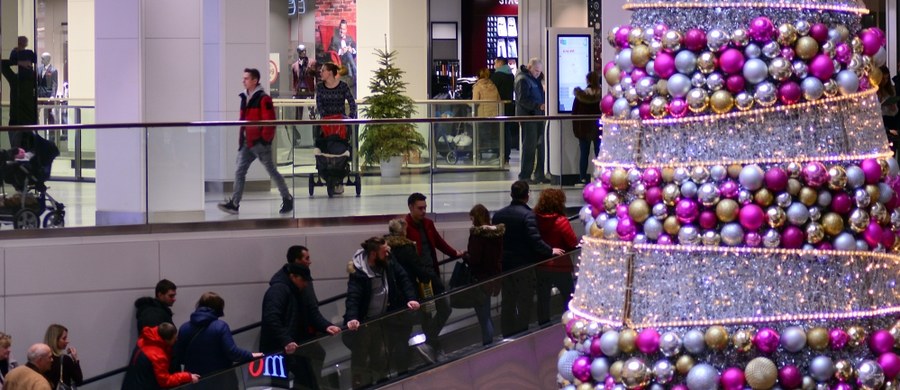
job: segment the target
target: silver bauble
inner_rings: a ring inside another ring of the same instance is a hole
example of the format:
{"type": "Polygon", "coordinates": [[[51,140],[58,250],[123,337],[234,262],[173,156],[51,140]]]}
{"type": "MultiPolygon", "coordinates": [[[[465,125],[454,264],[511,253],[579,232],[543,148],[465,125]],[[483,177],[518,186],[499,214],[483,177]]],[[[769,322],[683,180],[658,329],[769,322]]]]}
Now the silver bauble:
{"type": "Polygon", "coordinates": [[[763,236],[763,245],[767,248],[776,248],[780,246],[780,242],[781,238],[779,233],[774,229],[769,229],[763,236]]]}
{"type": "Polygon", "coordinates": [[[781,46],[776,42],[772,41],[765,44],[762,48],[762,52],[764,56],[770,59],[773,59],[779,56],[781,51],[781,46]]]}
{"type": "Polygon", "coordinates": [[[649,46],[652,55],[655,56],[660,52],[664,50],[662,43],[659,41],[652,41],[649,46]]]}
{"type": "Polygon", "coordinates": [[[823,382],[830,380],[835,371],[835,368],[832,359],[826,356],[816,356],[810,364],[809,370],[812,377],[818,381],[823,382]]]}
{"type": "Polygon", "coordinates": [[[822,212],[820,208],[815,206],[811,206],[809,209],[809,216],[810,220],[814,222],[818,222],[821,218],[822,216],[822,212]]]}
{"type": "Polygon", "coordinates": [[[860,188],[860,189],[855,190],[853,194],[857,207],[864,208],[870,205],[872,200],[870,194],[864,189],[860,188]]]}
{"type": "Polygon", "coordinates": [[[796,326],[791,326],[783,330],[780,341],[783,348],[788,351],[794,353],[801,351],[806,345],[806,333],[802,327],[796,326]]]}
{"type": "Polygon", "coordinates": [[[739,223],[730,223],[723,226],[721,232],[721,236],[722,240],[726,245],[731,246],[737,246],[741,244],[743,240],[744,232],[742,228],[739,223]]]}
{"type": "Polygon", "coordinates": [[[691,77],[691,82],[692,86],[696,88],[700,88],[705,87],[706,81],[706,76],[699,72],[695,72],[691,77]]]}
{"type": "MultiPolygon", "coordinates": [[[[804,376],[802,382],[801,390],[816,390],[817,384],[815,380],[810,376],[804,376]]],[[[826,385],[825,383],[826,388],[828,387],[827,383],[826,385]]]]}
{"type": "Polygon", "coordinates": [[[637,93],[636,88],[632,87],[625,89],[625,93],[624,95],[625,99],[629,102],[630,106],[634,106],[638,104],[641,100],[637,93]]]}
{"type": "Polygon", "coordinates": [[[682,97],[686,96],[688,92],[691,88],[691,79],[687,76],[683,74],[678,73],[673,75],[668,79],[667,83],[667,87],[669,94],[673,97],[682,97]]]}
{"type": "Polygon", "coordinates": [[[763,186],[765,173],[763,169],[758,165],[752,164],[743,167],[739,174],[739,181],[743,188],[753,191],[759,190],[763,186]]]}
{"type": "Polygon", "coordinates": [[[686,380],[687,387],[691,390],[716,390],[719,379],[719,372],[712,366],[705,363],[701,363],[693,366],[688,373],[686,380]]]}
{"type": "Polygon", "coordinates": [[[636,234],[634,239],[632,241],[633,244],[647,244],[648,242],[646,235],[642,234],[636,234]]]}
{"type": "Polygon", "coordinates": [[[786,211],[787,216],[790,223],[797,226],[801,226],[809,220],[809,211],[807,207],[803,204],[799,202],[795,202],[788,207],[786,211]]]}
{"type": "Polygon", "coordinates": [[[825,91],[823,83],[818,78],[814,77],[805,77],[801,83],[801,89],[803,92],[805,100],[812,101],[819,99],[823,96],[825,91]]]}
{"type": "Polygon", "coordinates": [[[690,179],[690,173],[687,168],[679,167],[674,170],[673,178],[674,184],[680,185],[686,181],[690,179]]]}
{"type": "Polygon", "coordinates": [[[603,357],[593,358],[590,368],[591,375],[594,380],[598,382],[603,382],[608,375],[610,365],[606,358],[603,357]]]}
{"type": "Polygon", "coordinates": [[[651,77],[644,77],[638,81],[635,87],[638,96],[643,100],[651,98],[656,95],[656,88],[657,84],[655,79],[651,77]]]}
{"type": "Polygon", "coordinates": [[[690,74],[696,70],[697,60],[697,56],[691,51],[686,49],[678,52],[675,57],[675,66],[678,71],[683,74],[690,74]]]}
{"type": "Polygon", "coordinates": [[[697,197],[703,206],[707,207],[711,207],[717,204],[720,199],[720,192],[715,184],[711,183],[706,183],[701,185],[697,192],[697,197]]]}
{"type": "Polygon", "coordinates": [[[662,203],[661,203],[654,205],[651,209],[653,216],[657,219],[661,220],[667,217],[668,215],[668,211],[666,205],[662,203]]]}
{"type": "Polygon", "coordinates": [[[858,365],[856,370],[857,376],[857,383],[862,390],[877,390],[885,383],[885,375],[880,365],[876,362],[872,360],[864,360],[858,365]]]}
{"type": "Polygon", "coordinates": [[[896,209],[891,212],[890,218],[891,226],[892,230],[896,232],[896,231],[900,230],[900,209],[896,209]]]}
{"type": "MultiPolygon", "coordinates": [[[[647,75],[651,76],[652,77],[656,77],[658,76],[654,70],[655,62],[654,60],[649,60],[645,67],[647,75]]],[[[652,54],[655,55],[655,54],[656,53],[652,54]]]]}
{"type": "Polygon", "coordinates": [[[638,183],[633,186],[632,186],[631,190],[632,194],[638,198],[644,198],[646,193],[646,185],[643,183],[638,183]]]}
{"type": "Polygon", "coordinates": [[[860,80],[858,76],[852,71],[848,70],[839,71],[836,77],[836,81],[840,89],[840,92],[845,95],[851,94],[857,92],[859,88],[860,80]]]}
{"type": "Polygon", "coordinates": [[[878,202],[884,204],[888,203],[893,196],[894,192],[890,185],[882,182],[878,184],[879,191],[879,195],[878,202]]]}
{"type": "Polygon", "coordinates": [[[871,249],[866,241],[862,239],[858,239],[857,241],[856,239],[856,250],[865,252],[871,249]]]}
{"type": "Polygon", "coordinates": [[[865,175],[862,169],[855,165],[851,165],[847,167],[846,166],[845,170],[847,178],[847,183],[850,188],[859,188],[865,184],[865,175]]]}
{"type": "Polygon", "coordinates": [[[834,28],[830,28],[828,32],[828,36],[829,42],[833,42],[840,43],[843,41],[843,38],[838,30],[834,28]]]}
{"type": "Polygon", "coordinates": [[[724,166],[720,165],[716,165],[710,168],[710,176],[714,181],[718,182],[724,180],[727,176],[727,170],[724,166]]]}
{"type": "Polygon", "coordinates": [[[673,364],[667,360],[663,359],[658,361],[653,365],[652,372],[654,379],[658,384],[665,385],[671,382],[675,375],[675,368],[673,364]]]}
{"type": "Polygon", "coordinates": [[[847,232],[843,232],[838,235],[833,241],[833,245],[836,250],[849,251],[855,250],[856,246],[856,241],[853,235],[847,232]]]}
{"type": "Polygon", "coordinates": [[[676,52],[680,49],[682,40],[682,34],[675,30],[667,30],[663,35],[661,39],[662,44],[663,48],[672,52],[676,52]]]}
{"type": "Polygon", "coordinates": [[[600,324],[596,322],[590,321],[592,322],[589,322],[586,328],[586,332],[587,336],[592,337],[599,335],[602,330],[602,328],[600,324]]]}
{"type": "Polygon", "coordinates": [[[703,233],[701,241],[704,246],[719,246],[721,240],[721,236],[715,231],[711,230],[703,233]]]}
{"type": "Polygon", "coordinates": [[[677,333],[669,331],[665,333],[660,336],[659,344],[660,352],[667,357],[671,357],[679,354],[681,351],[682,342],[680,337],[677,333]]]}
{"type": "Polygon", "coordinates": [[[694,329],[689,331],[683,336],[682,343],[686,351],[691,354],[695,355],[699,355],[705,352],[706,348],[706,345],[703,332],[696,329],[694,329]]]}
{"type": "Polygon", "coordinates": [[[819,195],[817,199],[817,203],[820,207],[824,208],[829,207],[832,201],[832,194],[828,191],[822,190],[819,194],[819,195]]]}
{"type": "Polygon", "coordinates": [[[744,50],[744,54],[747,59],[753,59],[758,58],[762,55],[762,51],[760,47],[755,44],[751,43],[747,44],[744,50]]]}
{"type": "Polygon", "coordinates": [[[643,222],[644,235],[651,240],[657,240],[659,236],[663,231],[663,227],[659,220],[654,218],[649,218],[643,222]]]}
{"type": "Polygon", "coordinates": [[[683,225],[680,229],[678,234],[678,238],[679,244],[684,245],[699,245],[701,240],[699,230],[695,226],[691,225],[683,225]]]}
{"type": "Polygon", "coordinates": [[[790,194],[788,193],[782,193],[776,196],[776,205],[784,209],[788,208],[793,202],[792,203],[792,198],[790,194]]]}
{"type": "Polygon", "coordinates": [[[792,72],[795,77],[802,79],[807,77],[808,73],[808,66],[805,62],[801,60],[797,60],[792,63],[792,72]]]}
{"type": "Polygon", "coordinates": [[[695,198],[697,194],[698,188],[696,184],[692,181],[684,181],[681,186],[680,189],[682,197],[689,198],[695,198]]]}
{"type": "Polygon", "coordinates": [[[605,356],[610,357],[616,357],[619,353],[618,340],[619,342],[619,333],[613,329],[602,334],[600,340],[600,344],[601,350],[605,356]]]}
{"type": "Polygon", "coordinates": [[[775,104],[778,100],[777,96],[777,92],[775,87],[772,83],[765,81],[757,84],[754,94],[754,98],[756,102],[763,107],[769,107],[775,104]]]}
{"type": "Polygon", "coordinates": [[[630,72],[634,69],[634,65],[631,60],[632,52],[631,48],[625,48],[619,52],[616,56],[615,62],[618,67],[624,72],[630,72]]]}
{"type": "Polygon", "coordinates": [[[654,41],[655,37],[655,29],[652,27],[648,27],[643,30],[642,38],[645,43],[648,43],[654,41]]]}
{"type": "Polygon", "coordinates": [[[575,360],[580,356],[579,352],[573,350],[569,350],[562,353],[558,359],[557,368],[557,372],[565,379],[569,381],[574,381],[575,378],[572,372],[572,367],[575,360]]]}
{"type": "Polygon", "coordinates": [[[692,88],[688,93],[686,100],[691,111],[698,113],[701,113],[707,109],[709,105],[709,98],[708,94],[706,90],[702,88],[692,88]]]}
{"type": "Polygon", "coordinates": [[[691,180],[697,184],[701,184],[706,182],[710,178],[710,173],[708,169],[702,166],[697,166],[690,170],[690,174],[691,180]]]}
{"type": "Polygon", "coordinates": [[[738,203],[742,205],[746,205],[752,203],[754,200],[752,192],[749,191],[745,189],[743,189],[739,191],[738,196],[738,203]]]}
{"type": "Polygon", "coordinates": [[[634,79],[629,76],[621,77],[620,84],[626,92],[630,88],[634,87],[634,79]]]}
{"type": "Polygon", "coordinates": [[[707,76],[707,81],[706,79],[707,86],[710,90],[715,91],[719,90],[723,88],[725,84],[725,79],[721,74],[717,72],[713,72],[707,76]]]}
{"type": "Polygon", "coordinates": [[[707,45],[710,50],[714,52],[717,52],[727,47],[730,38],[727,33],[719,29],[712,29],[707,34],[707,45]]]}
{"type": "Polygon", "coordinates": [[[604,222],[603,231],[604,238],[610,240],[618,240],[618,235],[616,231],[618,221],[617,218],[609,218],[604,222]]]}
{"type": "Polygon", "coordinates": [[[810,23],[804,20],[800,20],[800,21],[795,22],[794,26],[797,31],[800,35],[808,35],[809,31],[810,31],[811,27],[810,23]]]}
{"type": "Polygon", "coordinates": [[[623,97],[618,99],[614,102],[613,109],[613,114],[615,118],[622,119],[626,119],[630,112],[630,105],[627,100],[623,97]]]}
{"type": "Polygon", "coordinates": [[[747,30],[743,29],[737,29],[732,32],[731,37],[732,44],[736,47],[741,47],[746,46],[749,42],[749,34],[747,30]]]}
{"type": "Polygon", "coordinates": [[[642,172],[636,168],[632,168],[628,170],[627,175],[627,179],[630,184],[633,185],[641,180],[642,174],[642,172]]]}
{"type": "Polygon", "coordinates": [[[636,107],[632,109],[629,114],[629,119],[634,120],[640,120],[641,118],[640,111],[638,107],[636,107]]]}
{"type": "Polygon", "coordinates": [[[745,62],[742,70],[744,78],[751,84],[757,84],[765,80],[768,76],[768,68],[766,64],[763,60],[756,58],[752,58],[745,62]]]}
{"type": "Polygon", "coordinates": [[[751,109],[754,103],[754,99],[752,95],[746,92],[739,92],[735,97],[735,105],[739,110],[744,111],[751,109]]]}
{"type": "Polygon", "coordinates": [[[624,96],[624,90],[620,84],[616,84],[610,89],[612,94],[616,99],[625,97],[624,96]]]}
{"type": "Polygon", "coordinates": [[[887,159],[889,170],[888,176],[897,176],[900,172],[900,163],[893,157],[891,157],[887,159]]]}
{"type": "Polygon", "coordinates": [[[876,67],[880,67],[884,65],[886,63],[887,57],[885,47],[880,47],[876,53],[872,56],[873,65],[876,67]]]}
{"type": "Polygon", "coordinates": [[[785,168],[788,174],[791,178],[798,178],[800,175],[802,167],[801,167],[799,163],[795,162],[790,162],[785,168]]]}
{"type": "Polygon", "coordinates": [[[773,78],[777,80],[782,81],[790,77],[793,72],[791,63],[786,59],[782,57],[778,57],[770,61],[768,68],[769,73],[773,78]]]}

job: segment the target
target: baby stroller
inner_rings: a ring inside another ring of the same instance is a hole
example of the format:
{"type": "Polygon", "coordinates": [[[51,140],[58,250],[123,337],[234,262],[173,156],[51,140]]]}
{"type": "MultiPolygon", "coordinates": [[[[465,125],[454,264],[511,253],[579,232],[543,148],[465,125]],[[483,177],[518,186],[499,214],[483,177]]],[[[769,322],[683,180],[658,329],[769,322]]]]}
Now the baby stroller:
{"type": "Polygon", "coordinates": [[[16,156],[5,152],[0,155],[9,154],[4,160],[0,169],[0,175],[3,179],[0,183],[0,221],[12,223],[14,229],[58,228],[65,227],[65,206],[48,194],[46,182],[49,178],[53,161],[59,154],[58,148],[52,143],[34,133],[29,132],[21,135],[21,147],[27,151],[24,158],[15,160],[16,156]],[[7,194],[5,184],[11,185],[16,191],[12,194],[7,194]]]}
{"type": "MultiPolygon", "coordinates": [[[[351,172],[351,146],[348,138],[346,125],[338,124],[321,125],[321,133],[315,141],[314,152],[316,163],[316,173],[312,173],[309,177],[309,191],[310,197],[314,196],[315,187],[325,186],[329,199],[336,194],[342,194],[345,186],[354,186],[356,190],[356,197],[360,196],[361,190],[360,174],[351,172]]],[[[342,116],[327,116],[322,119],[342,119],[342,116]]]]}
{"type": "MultiPolygon", "coordinates": [[[[457,164],[459,160],[466,159],[471,159],[473,154],[472,146],[472,128],[471,123],[465,123],[458,122],[454,123],[441,123],[435,124],[435,133],[437,138],[435,142],[436,153],[444,157],[448,164],[457,164]]],[[[468,116],[468,107],[459,105],[446,105],[447,109],[440,113],[440,117],[459,117],[468,116]]]]}

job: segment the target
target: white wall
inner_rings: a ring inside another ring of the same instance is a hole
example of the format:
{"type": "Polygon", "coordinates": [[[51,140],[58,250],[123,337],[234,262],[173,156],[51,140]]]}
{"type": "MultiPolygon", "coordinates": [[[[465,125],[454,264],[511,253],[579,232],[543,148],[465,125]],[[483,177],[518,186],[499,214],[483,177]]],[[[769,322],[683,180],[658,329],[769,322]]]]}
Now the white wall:
{"type": "MultiPolygon", "coordinates": [[[[610,30],[616,26],[623,25],[630,23],[631,13],[622,9],[626,2],[625,0],[610,0],[601,2],[601,21],[604,31],[602,35],[604,37],[603,42],[602,59],[601,64],[605,64],[615,58],[615,48],[609,45],[605,38],[610,30]]],[[[608,86],[604,81],[602,83],[604,94],[607,92],[608,86]]]]}
{"type": "MultiPolygon", "coordinates": [[[[463,59],[461,44],[461,33],[462,7],[461,0],[433,0],[429,2],[430,22],[456,22],[457,24],[457,58],[463,59]]],[[[426,27],[428,29],[432,28],[429,22],[426,27]]]]}

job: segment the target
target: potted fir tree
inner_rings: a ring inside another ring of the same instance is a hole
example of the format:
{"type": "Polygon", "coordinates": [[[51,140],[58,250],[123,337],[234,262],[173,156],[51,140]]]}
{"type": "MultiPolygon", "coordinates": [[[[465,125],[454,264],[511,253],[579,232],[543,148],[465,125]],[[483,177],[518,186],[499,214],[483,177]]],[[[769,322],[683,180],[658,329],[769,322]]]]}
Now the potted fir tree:
{"type": "MultiPolygon", "coordinates": [[[[417,130],[417,126],[412,123],[395,123],[393,124],[369,124],[360,136],[361,144],[359,152],[367,165],[380,163],[382,176],[391,177],[399,176],[402,156],[417,151],[426,146],[424,138],[417,130]]],[[[380,67],[370,81],[369,87],[372,93],[362,101],[365,107],[360,110],[367,119],[386,119],[411,118],[416,112],[413,100],[404,94],[407,83],[401,80],[405,72],[393,65],[397,52],[393,51],[389,52],[376,49],[380,67]]]]}

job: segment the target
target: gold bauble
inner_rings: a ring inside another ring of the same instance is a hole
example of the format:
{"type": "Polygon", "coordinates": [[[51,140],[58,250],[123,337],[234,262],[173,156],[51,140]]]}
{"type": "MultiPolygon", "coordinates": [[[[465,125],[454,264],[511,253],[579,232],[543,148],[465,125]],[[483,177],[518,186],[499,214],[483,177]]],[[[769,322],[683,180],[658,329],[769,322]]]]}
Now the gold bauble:
{"type": "Polygon", "coordinates": [[[850,42],[851,50],[852,48],[853,53],[859,55],[863,54],[864,48],[861,39],[858,37],[853,37],[850,42]]]}
{"type": "Polygon", "coordinates": [[[705,89],[699,88],[692,88],[688,93],[686,99],[689,108],[691,112],[696,113],[701,113],[705,111],[709,106],[709,96],[705,89]]]}
{"type": "Polygon", "coordinates": [[[727,331],[724,327],[720,326],[712,326],[705,331],[704,339],[708,347],[715,350],[721,350],[728,346],[728,335],[727,331]]]}
{"type": "Polygon", "coordinates": [[[745,368],[744,373],[747,384],[753,389],[769,389],[773,387],[777,381],[778,371],[774,362],[767,358],[763,357],[757,357],[749,362],[745,368]]]}
{"type": "Polygon", "coordinates": [[[834,377],[840,381],[844,381],[845,382],[851,380],[854,376],[855,371],[852,363],[847,360],[842,359],[834,363],[835,372],[834,377]]]}
{"type": "Polygon", "coordinates": [[[846,186],[847,182],[846,170],[842,166],[836,165],[828,169],[829,178],[829,187],[833,190],[841,190],[846,186]]]}
{"type": "Polygon", "coordinates": [[[808,36],[804,36],[797,40],[795,47],[795,52],[801,59],[805,60],[809,60],[813,58],[818,53],[819,45],[817,41],[813,38],[808,36]]]}
{"type": "Polygon", "coordinates": [[[590,231],[590,233],[591,237],[596,238],[602,238],[603,236],[603,229],[600,227],[595,223],[596,224],[591,224],[590,231]]]}
{"type": "Polygon", "coordinates": [[[594,390],[594,388],[591,383],[583,383],[576,388],[578,390],[594,390]]]}
{"type": "Polygon", "coordinates": [[[871,202],[874,203],[880,198],[880,191],[878,186],[870,184],[865,186],[865,190],[869,195],[871,199],[871,202]]]}
{"type": "Polygon", "coordinates": [[[806,228],[806,238],[808,242],[812,244],[816,244],[820,242],[824,238],[825,234],[824,228],[821,224],[814,222],[810,222],[806,228]]]}
{"type": "Polygon", "coordinates": [[[611,215],[615,214],[616,209],[620,202],[620,198],[617,193],[612,192],[607,194],[603,201],[604,208],[607,213],[611,215]]]}
{"type": "Polygon", "coordinates": [[[605,80],[610,86],[614,86],[619,84],[621,79],[621,69],[616,66],[613,66],[608,69],[604,75],[605,80]]]}
{"type": "Polygon", "coordinates": [[[652,99],[650,103],[650,114],[656,119],[660,119],[664,118],[667,114],[667,106],[668,102],[665,98],[661,96],[657,96],[652,99]]]}
{"type": "Polygon", "coordinates": [[[762,207],[767,207],[773,203],[774,199],[774,194],[767,189],[763,188],[757,191],[754,195],[754,202],[762,207]]]}
{"type": "Polygon", "coordinates": [[[675,367],[678,373],[682,375],[686,375],[695,364],[694,359],[690,355],[684,354],[686,355],[682,355],[676,360],[675,367]]]}
{"type": "Polygon", "coordinates": [[[785,211],[779,207],[770,207],[766,212],[768,223],[770,227],[774,228],[778,228],[782,226],[786,222],[787,218],[785,211]]]}
{"type": "Polygon", "coordinates": [[[889,329],[889,333],[893,336],[895,341],[894,346],[894,348],[900,349],[900,321],[898,321],[889,329]]]}
{"type": "Polygon", "coordinates": [[[873,67],[869,70],[867,77],[868,76],[871,85],[877,86],[880,85],[881,81],[883,77],[883,72],[879,69],[881,68],[873,67]]]}
{"type": "Polygon", "coordinates": [[[890,170],[890,166],[887,160],[885,159],[878,159],[876,160],[879,165],[881,169],[881,177],[884,178],[888,175],[890,170]]]}
{"type": "Polygon", "coordinates": [[[849,346],[856,347],[864,344],[867,336],[867,332],[863,327],[859,326],[852,326],[847,329],[847,333],[850,337],[849,346]]]}
{"type": "Polygon", "coordinates": [[[900,389],[900,386],[898,386],[898,382],[894,380],[890,381],[887,381],[884,383],[883,390],[898,390],[899,387],[900,389]]]}
{"type": "Polygon", "coordinates": [[[812,349],[817,350],[823,350],[829,347],[829,333],[827,329],[820,327],[816,327],[811,329],[807,333],[807,343],[812,349]]]}
{"type": "Polygon", "coordinates": [[[679,231],[681,226],[679,222],[675,216],[668,216],[663,223],[663,227],[665,232],[670,235],[677,235],[679,231]]]}
{"type": "Polygon", "coordinates": [[[629,185],[628,176],[627,171],[623,168],[617,168],[613,170],[610,179],[610,183],[613,188],[620,191],[627,189],[629,185]]]}
{"type": "Polygon", "coordinates": [[[628,38],[628,42],[633,49],[635,46],[642,45],[644,42],[643,30],[640,28],[632,28],[629,33],[628,38]]]}
{"type": "Polygon", "coordinates": [[[713,93],[710,99],[710,106],[714,112],[718,114],[722,114],[728,112],[733,108],[734,104],[734,100],[730,92],[726,90],[722,89],[713,93]]]}
{"type": "Polygon", "coordinates": [[[637,336],[637,332],[632,329],[624,329],[619,333],[618,344],[619,350],[624,353],[628,354],[633,353],[636,349],[635,343],[637,336]]]}
{"type": "Polygon", "coordinates": [[[575,318],[575,314],[572,311],[566,310],[561,317],[561,321],[563,325],[569,324],[567,323],[575,318]]]}
{"type": "Polygon", "coordinates": [[[835,29],[838,33],[840,37],[839,41],[844,42],[848,41],[850,34],[849,30],[846,26],[842,24],[838,24],[835,28],[835,29]]]}
{"type": "Polygon", "coordinates": [[[622,374],[622,381],[626,388],[627,389],[635,389],[642,388],[648,385],[651,378],[650,371],[646,364],[639,358],[630,358],[624,364],[622,374]]]}
{"type": "Polygon", "coordinates": [[[808,207],[812,207],[816,203],[818,195],[817,191],[809,187],[802,187],[799,193],[799,201],[808,207]]]}
{"type": "Polygon", "coordinates": [[[635,67],[644,68],[649,61],[651,57],[651,55],[649,47],[645,45],[639,45],[635,46],[632,46],[631,56],[631,60],[635,67]]]}
{"type": "Polygon", "coordinates": [[[610,365],[609,372],[609,373],[615,380],[617,382],[621,381],[621,377],[624,364],[624,362],[622,361],[616,361],[610,365]]]}
{"type": "Polygon", "coordinates": [[[650,213],[650,207],[648,203],[643,199],[635,199],[629,206],[629,215],[634,221],[638,223],[642,223],[649,217],[650,213]]]}
{"type": "Polygon", "coordinates": [[[727,167],[727,172],[729,177],[736,179],[738,178],[743,168],[743,166],[739,164],[732,164],[727,167]]]}
{"type": "Polygon", "coordinates": [[[661,172],[661,176],[664,183],[668,183],[673,181],[674,179],[674,175],[675,169],[671,167],[664,167],[661,172]]]}
{"type": "Polygon", "coordinates": [[[743,329],[736,332],[732,337],[732,343],[738,352],[749,352],[752,348],[752,341],[754,333],[754,330],[750,329],[743,329]]]}
{"type": "Polygon", "coordinates": [[[577,339],[581,339],[586,329],[586,324],[584,320],[577,320],[573,325],[571,331],[573,338],[577,339]]]}
{"type": "Polygon", "coordinates": [[[797,40],[798,34],[797,30],[794,25],[787,23],[783,23],[778,28],[778,35],[777,42],[783,46],[791,45],[797,40]]]}
{"type": "Polygon", "coordinates": [[[670,183],[663,187],[662,195],[664,203],[669,206],[674,206],[675,202],[677,201],[681,194],[680,189],[677,185],[670,183]]]}
{"type": "Polygon", "coordinates": [[[703,74],[708,74],[715,70],[717,62],[716,56],[711,52],[706,51],[700,54],[697,58],[697,67],[703,74]]]}
{"type": "Polygon", "coordinates": [[[731,199],[722,199],[716,206],[715,212],[720,222],[731,222],[735,220],[738,214],[739,209],[739,205],[735,200],[731,199]]]}
{"type": "Polygon", "coordinates": [[[788,182],[787,192],[793,196],[798,196],[799,193],[802,187],[803,187],[799,180],[795,179],[789,179],[788,182]]]}
{"type": "Polygon", "coordinates": [[[563,342],[565,350],[573,350],[574,348],[574,341],[570,338],[565,336],[563,342]]]}
{"type": "Polygon", "coordinates": [[[870,219],[869,215],[865,210],[861,209],[854,209],[849,216],[848,220],[851,230],[857,233],[862,233],[867,227],[869,223],[870,219]]]}
{"type": "Polygon", "coordinates": [[[887,225],[890,221],[890,216],[887,211],[886,207],[881,203],[876,202],[871,206],[870,211],[870,216],[876,220],[880,224],[887,225]]]}
{"type": "Polygon", "coordinates": [[[657,83],[656,90],[657,88],[657,93],[662,96],[666,96],[669,94],[667,86],[667,79],[660,79],[657,83]]]}

